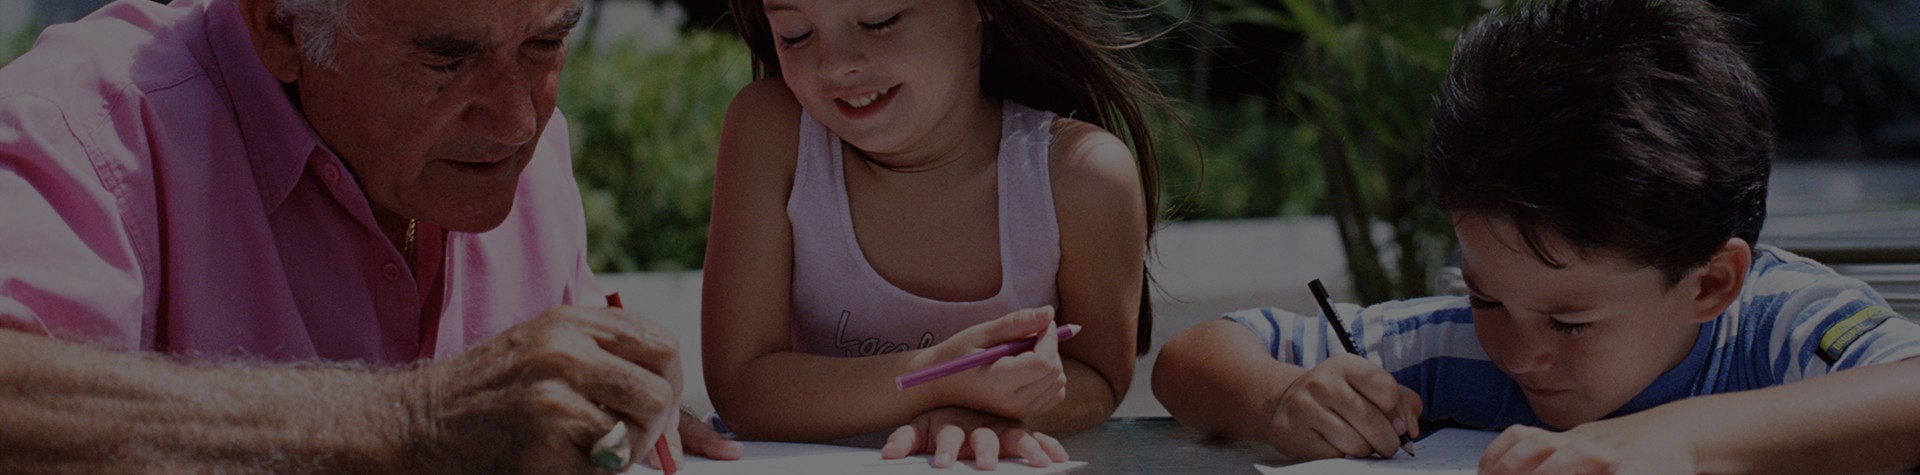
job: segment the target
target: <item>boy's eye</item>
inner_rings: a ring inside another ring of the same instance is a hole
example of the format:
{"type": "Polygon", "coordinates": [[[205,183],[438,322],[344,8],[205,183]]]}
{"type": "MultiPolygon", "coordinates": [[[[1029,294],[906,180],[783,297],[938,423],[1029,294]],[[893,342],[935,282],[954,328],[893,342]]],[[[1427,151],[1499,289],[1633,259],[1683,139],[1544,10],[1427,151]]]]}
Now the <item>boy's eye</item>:
{"type": "Polygon", "coordinates": [[[1548,318],[1547,320],[1550,328],[1556,331],[1570,335],[1575,335],[1588,328],[1592,323],[1567,323],[1554,318],[1548,318]]]}
{"type": "Polygon", "coordinates": [[[1503,306],[1503,304],[1499,302],[1486,300],[1479,297],[1470,295],[1468,299],[1470,308],[1480,310],[1490,310],[1499,308],[1503,306]]]}
{"type": "Polygon", "coordinates": [[[778,37],[779,42],[784,46],[790,47],[796,45],[810,37],[813,33],[810,31],[796,36],[788,37],[782,36],[778,37]]]}
{"type": "Polygon", "coordinates": [[[901,14],[897,13],[879,22],[869,23],[861,22],[860,26],[868,32],[876,33],[884,31],[897,23],[900,18],[901,14]]]}

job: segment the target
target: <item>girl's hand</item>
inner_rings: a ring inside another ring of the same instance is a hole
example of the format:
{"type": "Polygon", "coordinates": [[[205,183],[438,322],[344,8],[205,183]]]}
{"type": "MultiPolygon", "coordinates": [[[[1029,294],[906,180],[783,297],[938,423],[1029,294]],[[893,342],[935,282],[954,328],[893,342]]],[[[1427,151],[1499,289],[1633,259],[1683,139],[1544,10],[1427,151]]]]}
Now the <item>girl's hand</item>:
{"type": "Polygon", "coordinates": [[[921,368],[1003,343],[1041,335],[1032,351],[998,359],[988,366],[968,370],[930,383],[932,389],[957,396],[953,399],[955,404],[1012,420],[1024,420],[1047,411],[1064,400],[1067,380],[1059,352],[1053,308],[1049,306],[1022,310],[966,329],[916,357],[914,368],[921,368]]]}
{"type": "Polygon", "coordinates": [[[1696,473],[1691,446],[1685,439],[1683,428],[1655,427],[1658,422],[1642,413],[1634,415],[1582,424],[1567,432],[1553,432],[1529,426],[1513,426],[1504,431],[1484,452],[1479,465],[1480,472],[1488,474],[1515,474],[1542,473],[1563,474],[1612,473],[1696,473]]]}
{"type": "Polygon", "coordinates": [[[1277,407],[1269,409],[1271,430],[1269,443],[1292,460],[1305,460],[1340,457],[1366,457],[1376,455],[1389,459],[1400,449],[1399,434],[1418,436],[1418,418],[1423,406],[1417,394],[1400,384],[1382,368],[1356,355],[1342,354],[1321,362],[1294,380],[1277,401],[1277,407]]]}
{"type": "Polygon", "coordinates": [[[1017,422],[958,407],[945,407],[924,413],[892,433],[881,451],[882,459],[897,459],[916,454],[931,453],[933,468],[951,468],[959,458],[972,457],[980,470],[994,470],[1001,457],[1021,457],[1026,464],[1035,467],[1044,467],[1069,460],[1068,454],[1057,439],[1038,432],[1025,431],[1017,422]]]}

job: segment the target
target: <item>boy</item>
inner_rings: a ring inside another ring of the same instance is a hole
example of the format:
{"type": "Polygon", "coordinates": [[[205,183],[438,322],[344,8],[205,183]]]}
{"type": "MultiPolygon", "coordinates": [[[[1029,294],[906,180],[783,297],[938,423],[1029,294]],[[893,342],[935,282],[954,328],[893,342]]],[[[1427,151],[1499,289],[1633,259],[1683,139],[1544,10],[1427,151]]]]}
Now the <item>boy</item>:
{"type": "Polygon", "coordinates": [[[1155,394],[1181,422],[1216,434],[1263,441],[1294,460],[1396,453],[1401,433],[1417,436],[1422,419],[1503,432],[1480,460],[1482,472],[1836,472],[1920,467],[1920,358],[1920,327],[1894,314],[1871,288],[1811,261],[1755,242],[1763,219],[1772,135],[1767,100],[1720,14],[1701,1],[1574,0],[1528,3],[1490,15],[1460,37],[1434,119],[1425,163],[1439,204],[1452,217],[1470,295],[1392,302],[1342,311],[1365,357],[1344,354],[1319,311],[1291,314],[1272,309],[1243,310],[1177,335],[1161,351],[1153,378],[1155,394]]]}

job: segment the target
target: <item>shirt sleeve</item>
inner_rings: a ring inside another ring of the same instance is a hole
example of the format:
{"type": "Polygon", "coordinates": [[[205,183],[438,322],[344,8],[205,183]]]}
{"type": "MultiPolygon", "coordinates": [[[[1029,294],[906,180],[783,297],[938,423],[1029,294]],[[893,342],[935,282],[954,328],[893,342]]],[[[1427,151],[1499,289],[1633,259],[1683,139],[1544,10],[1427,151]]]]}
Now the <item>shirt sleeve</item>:
{"type": "MultiPolygon", "coordinates": [[[[1431,297],[1419,299],[1387,302],[1365,307],[1343,303],[1334,306],[1364,356],[1393,372],[1429,359],[1465,352],[1482,354],[1476,339],[1472,338],[1471,316],[1462,297],[1431,297]]],[[[1312,367],[1344,349],[1325,318],[1318,311],[1303,315],[1273,308],[1258,308],[1233,312],[1222,316],[1249,329],[1266,347],[1268,355],[1280,361],[1304,367],[1312,367]]]]}
{"type": "Polygon", "coordinates": [[[1806,287],[1785,300],[1780,318],[1790,318],[1792,325],[1776,325],[1774,339],[1777,343],[1775,361],[1784,363],[1777,374],[1782,382],[1791,382],[1862,366],[1897,361],[1920,355],[1920,326],[1894,312],[1884,300],[1866,284],[1848,277],[1828,274],[1819,282],[1806,287]]]}
{"type": "Polygon", "coordinates": [[[146,318],[145,285],[136,236],[129,232],[122,204],[128,201],[125,168],[100,166],[115,158],[89,150],[60,109],[52,102],[36,96],[22,94],[0,97],[0,202],[6,207],[0,219],[0,327],[120,350],[140,349],[151,341],[152,320],[146,318]]]}
{"type": "MultiPolygon", "coordinates": [[[[1422,418],[1493,430],[1517,423],[1536,424],[1514,384],[1490,362],[1474,331],[1471,311],[1464,297],[1453,296],[1387,302],[1365,307],[1343,304],[1335,306],[1353,334],[1365,357],[1386,369],[1401,384],[1420,396],[1424,409],[1422,418]]],[[[1284,362],[1308,368],[1343,350],[1319,311],[1303,316],[1270,308],[1237,311],[1224,316],[1251,330],[1266,346],[1268,354],[1284,362]]]]}

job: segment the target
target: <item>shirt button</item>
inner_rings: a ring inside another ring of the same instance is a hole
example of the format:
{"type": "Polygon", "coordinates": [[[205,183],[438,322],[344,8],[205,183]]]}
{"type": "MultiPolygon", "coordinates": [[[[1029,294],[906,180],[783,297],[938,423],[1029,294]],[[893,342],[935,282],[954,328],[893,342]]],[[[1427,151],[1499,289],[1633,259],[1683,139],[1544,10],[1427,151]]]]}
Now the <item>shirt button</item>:
{"type": "Polygon", "coordinates": [[[328,182],[332,182],[337,181],[340,177],[339,167],[337,165],[330,163],[324,163],[320,165],[320,174],[323,179],[328,182]]]}
{"type": "Polygon", "coordinates": [[[382,265],[381,269],[384,277],[389,281],[398,281],[403,277],[401,269],[396,263],[389,262],[382,265]]]}

